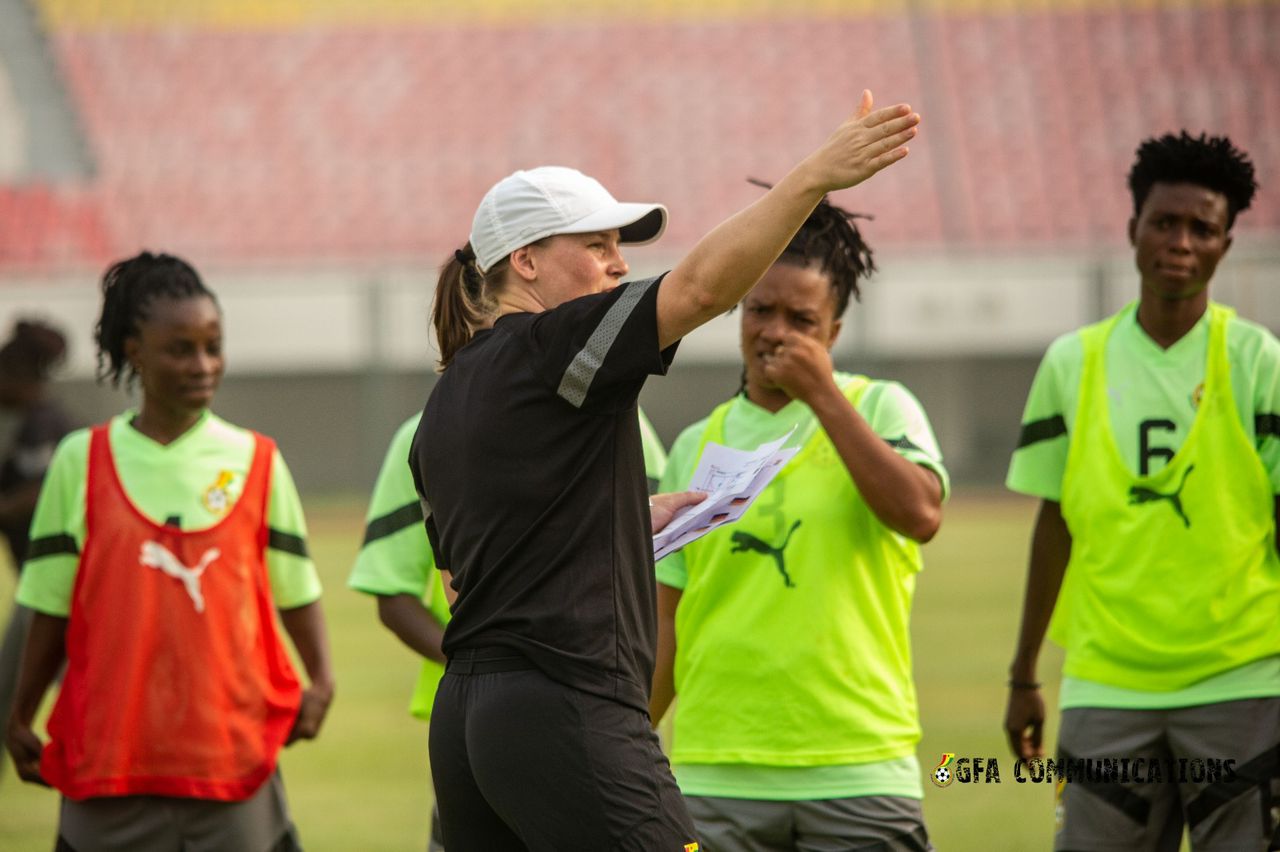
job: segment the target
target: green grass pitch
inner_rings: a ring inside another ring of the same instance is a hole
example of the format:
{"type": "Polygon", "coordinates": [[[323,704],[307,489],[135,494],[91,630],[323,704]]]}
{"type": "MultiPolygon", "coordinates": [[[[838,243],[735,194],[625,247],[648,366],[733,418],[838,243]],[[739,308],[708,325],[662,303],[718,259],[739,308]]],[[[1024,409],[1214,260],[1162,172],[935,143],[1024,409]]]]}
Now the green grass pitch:
{"type": "MultiPolygon", "coordinates": [[[[934,844],[942,852],[1049,849],[1053,822],[1053,786],[1016,783],[1001,730],[1006,669],[1013,647],[1035,502],[995,496],[960,495],[950,503],[941,533],[926,549],[926,568],[920,579],[914,616],[914,654],[924,731],[919,757],[923,773],[930,773],[945,751],[961,757],[999,758],[1001,783],[954,783],[943,790],[926,781],[925,811],[934,844]]],[[[377,622],[372,601],[345,588],[345,577],[361,537],[363,503],[359,500],[308,501],[312,549],[326,587],[325,603],[338,677],[338,694],[320,740],[291,747],[281,761],[295,819],[308,852],[425,850],[432,793],[427,772],[426,726],[408,717],[406,707],[418,664],[377,622]]],[[[19,783],[6,759],[0,783],[0,849],[21,852],[52,849],[58,797],[48,790],[19,783]]],[[[1042,657],[1042,676],[1055,685],[1060,657],[1052,648],[1042,657]]],[[[12,590],[11,572],[0,573],[0,612],[7,613],[12,590]]],[[[1054,707],[1056,693],[1050,688],[1045,699],[1054,707]]],[[[1049,735],[1056,731],[1056,717],[1051,713],[1049,735]]]]}

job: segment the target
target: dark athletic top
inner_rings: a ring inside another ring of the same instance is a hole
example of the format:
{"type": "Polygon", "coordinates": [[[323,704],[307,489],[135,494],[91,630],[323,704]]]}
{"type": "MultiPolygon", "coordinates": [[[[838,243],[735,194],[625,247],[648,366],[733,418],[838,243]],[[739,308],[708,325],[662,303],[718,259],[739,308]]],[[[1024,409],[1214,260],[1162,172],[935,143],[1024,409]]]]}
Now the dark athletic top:
{"type": "Polygon", "coordinates": [[[677,346],[658,351],[655,278],[621,286],[609,292],[578,298],[541,313],[504,315],[460,350],[431,392],[409,457],[437,564],[451,571],[458,596],[442,645],[447,656],[463,648],[506,646],[520,653],[555,681],[647,711],[656,644],[655,586],[645,470],[635,405],[646,376],[666,373],[677,346]]]}

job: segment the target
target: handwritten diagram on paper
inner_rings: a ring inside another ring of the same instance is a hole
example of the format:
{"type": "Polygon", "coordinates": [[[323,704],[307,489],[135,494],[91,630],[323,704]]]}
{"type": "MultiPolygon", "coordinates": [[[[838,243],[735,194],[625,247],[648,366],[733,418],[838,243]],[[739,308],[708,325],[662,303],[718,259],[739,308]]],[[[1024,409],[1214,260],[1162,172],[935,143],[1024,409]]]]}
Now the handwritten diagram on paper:
{"type": "Polygon", "coordinates": [[[654,557],[657,561],[718,527],[738,520],[773,478],[795,454],[798,448],[782,448],[794,430],[790,430],[786,435],[748,451],[733,449],[709,441],[706,445],[687,489],[706,492],[708,496],[700,503],[682,509],[663,530],[654,536],[654,557]]]}

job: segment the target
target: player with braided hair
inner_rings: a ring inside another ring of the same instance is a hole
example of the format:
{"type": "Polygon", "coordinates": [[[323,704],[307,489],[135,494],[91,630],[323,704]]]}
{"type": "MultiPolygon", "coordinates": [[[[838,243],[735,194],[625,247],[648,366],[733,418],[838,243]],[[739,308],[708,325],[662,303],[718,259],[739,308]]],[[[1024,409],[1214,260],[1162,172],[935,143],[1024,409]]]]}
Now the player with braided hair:
{"type": "Polygon", "coordinates": [[[744,385],[737,396],[682,432],[672,449],[661,491],[686,487],[707,441],[747,450],[790,433],[799,450],[737,524],[713,532],[658,563],[659,652],[650,715],[658,723],[675,696],[673,768],[704,843],[714,850],[930,849],[919,800],[923,794],[915,750],[920,731],[910,660],[908,617],[920,560],[919,546],[938,530],[949,480],[923,408],[902,385],[835,371],[829,351],[840,333],[844,311],[876,266],[853,215],[823,199],[740,307],[744,385]]]}
{"type": "MultiPolygon", "coordinates": [[[[862,238],[860,232],[854,223],[858,219],[873,219],[870,215],[845,211],[825,200],[814,209],[809,219],[793,238],[780,257],[798,266],[816,265],[828,271],[833,290],[835,317],[840,319],[847,310],[850,298],[860,302],[861,293],[858,282],[864,280],[876,271],[873,254],[862,238]]],[[[746,368],[745,363],[738,392],[739,396],[746,391],[746,368]]],[[[771,184],[749,177],[748,182],[765,189],[773,188],[771,184]]]]}
{"type": "Polygon", "coordinates": [[[270,439],[224,421],[209,410],[224,370],[221,310],[191,265],[171,255],[144,253],[112,265],[102,280],[103,305],[96,331],[100,381],[141,385],[141,405],[99,426],[71,433],[57,446],[37,505],[17,600],[34,611],[6,742],[20,777],[61,791],[58,850],[170,852],[191,848],[274,852],[298,847],[276,762],[284,743],[317,736],[334,686],[316,572],[306,549],[304,517],[289,470],[270,439]],[[36,710],[65,660],[66,671],[43,744],[32,728],[36,710]],[[276,610],[312,682],[302,689],[276,627],[276,610]]]}
{"type": "MultiPolygon", "coordinates": [[[[876,271],[872,250],[864,241],[854,220],[874,218],[867,214],[846,211],[824,199],[814,210],[783,252],[779,259],[803,266],[816,265],[827,271],[832,283],[836,318],[843,317],[851,297],[856,301],[860,301],[859,281],[867,278],[876,271]]],[[[772,184],[749,178],[750,183],[765,189],[772,189],[772,184]]]]}
{"type": "Polygon", "coordinates": [[[1185,828],[1193,849],[1261,850],[1279,848],[1270,804],[1280,739],[1280,561],[1276,552],[1280,480],[1280,342],[1266,329],[1209,300],[1209,281],[1231,245],[1233,223],[1250,205],[1257,188],[1253,164],[1228,138],[1180,132],[1142,141],[1128,179],[1134,206],[1128,229],[1139,277],[1139,298],[1114,316],[1061,337],[1049,347],[1033,383],[1007,480],[1010,489],[1042,499],[1033,536],[1019,638],[1011,668],[1005,730],[1016,757],[1041,756],[1045,715],[1036,662],[1046,633],[1066,650],[1061,691],[1060,758],[1128,758],[1135,768],[1121,783],[1061,785],[1055,848],[1063,850],[1178,850],[1185,828]],[[1230,778],[1206,769],[1206,762],[1234,761],[1230,778]]]}
{"type": "Polygon", "coordinates": [[[108,269],[102,281],[103,306],[95,331],[99,380],[110,380],[113,387],[119,387],[123,378],[128,389],[138,376],[138,370],[126,351],[129,341],[138,339],[141,325],[149,319],[157,300],[176,301],[201,298],[206,299],[214,309],[218,308],[216,297],[205,285],[194,269],[183,260],[172,255],[144,252],[135,257],[118,262],[108,269]]]}

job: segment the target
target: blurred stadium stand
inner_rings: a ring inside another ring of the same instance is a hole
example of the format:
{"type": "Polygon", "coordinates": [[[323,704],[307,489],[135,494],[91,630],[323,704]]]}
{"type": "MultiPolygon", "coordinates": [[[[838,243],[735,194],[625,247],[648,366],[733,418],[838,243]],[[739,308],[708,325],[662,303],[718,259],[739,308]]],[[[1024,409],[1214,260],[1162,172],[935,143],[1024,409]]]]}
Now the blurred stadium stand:
{"type": "MultiPolygon", "coordinates": [[[[77,345],[67,392],[87,416],[104,416],[121,401],[89,384],[96,278],[107,261],[147,247],[182,253],[203,271],[226,306],[232,369],[218,409],[279,437],[305,488],[366,487],[394,424],[426,398],[431,352],[424,332],[435,266],[464,240],[475,205],[488,184],[516,168],[550,162],[576,166],[601,178],[619,197],[662,200],[673,216],[664,241],[629,255],[636,274],[665,268],[700,235],[758,193],[743,178],[775,179],[835,126],[867,85],[884,101],[908,100],[926,117],[908,162],[837,200],[876,216],[864,229],[882,266],[838,351],[840,365],[906,381],[926,403],[959,482],[1000,479],[1037,357],[1053,336],[1100,315],[1134,295],[1124,233],[1130,211],[1124,178],[1139,139],[1180,127],[1228,134],[1253,155],[1264,189],[1237,227],[1237,245],[1215,284],[1217,296],[1254,318],[1280,328],[1280,192],[1280,2],[857,2],[496,0],[464,4],[399,0],[172,2],[165,0],[0,0],[0,322],[36,309],[65,322],[77,345]]],[[[672,378],[650,383],[643,401],[667,439],[737,386],[735,321],[727,318],[689,339],[672,378]]]]}

